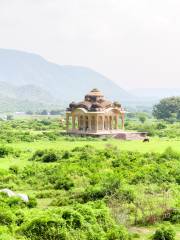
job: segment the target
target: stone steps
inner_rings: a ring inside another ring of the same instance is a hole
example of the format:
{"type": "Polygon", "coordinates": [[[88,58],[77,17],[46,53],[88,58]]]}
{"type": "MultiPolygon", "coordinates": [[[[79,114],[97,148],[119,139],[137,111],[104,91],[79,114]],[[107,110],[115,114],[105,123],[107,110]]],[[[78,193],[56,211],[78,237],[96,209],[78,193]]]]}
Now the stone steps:
{"type": "Polygon", "coordinates": [[[121,132],[123,133],[119,133],[115,135],[116,140],[117,139],[128,140],[145,140],[143,139],[147,138],[147,133],[145,132],[121,132]]]}

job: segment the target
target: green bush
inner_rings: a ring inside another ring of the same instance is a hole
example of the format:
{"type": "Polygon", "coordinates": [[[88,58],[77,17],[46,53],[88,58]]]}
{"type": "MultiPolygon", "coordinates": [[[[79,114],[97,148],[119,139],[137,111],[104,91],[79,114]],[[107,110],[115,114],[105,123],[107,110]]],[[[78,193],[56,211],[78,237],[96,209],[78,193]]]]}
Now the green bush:
{"type": "Polygon", "coordinates": [[[65,150],[62,156],[62,159],[68,159],[72,156],[71,152],[66,150],[66,152],[65,150]]]}
{"type": "Polygon", "coordinates": [[[36,150],[32,157],[31,156],[31,160],[37,160],[42,157],[45,153],[47,151],[43,150],[36,150]]]}
{"type": "Polygon", "coordinates": [[[30,160],[41,161],[45,163],[54,162],[56,162],[59,158],[58,153],[56,151],[52,150],[37,150],[30,159],[30,160]]]}
{"type": "Polygon", "coordinates": [[[20,209],[15,212],[16,220],[17,221],[15,221],[17,226],[23,225],[21,224],[24,223],[25,219],[25,214],[23,210],[21,209],[20,209]]]}
{"type": "Polygon", "coordinates": [[[1,207],[0,210],[0,225],[6,225],[8,226],[12,224],[14,220],[14,216],[10,210],[6,208],[1,207]]]}
{"type": "Polygon", "coordinates": [[[56,153],[51,150],[52,151],[49,151],[45,154],[44,154],[42,158],[42,162],[48,163],[49,162],[56,162],[58,159],[58,157],[56,153]]]}
{"type": "Polygon", "coordinates": [[[66,239],[65,236],[65,234],[62,227],[63,227],[63,225],[62,220],[54,217],[54,218],[47,216],[36,218],[25,224],[22,229],[22,233],[27,237],[30,239],[35,240],[57,240],[66,239]]]}
{"type": "Polygon", "coordinates": [[[58,180],[56,180],[54,188],[57,189],[64,189],[68,191],[69,190],[73,187],[74,187],[74,183],[73,182],[70,178],[66,177],[62,178],[64,177],[59,178],[58,180]]]}
{"type": "Polygon", "coordinates": [[[19,170],[19,166],[17,165],[12,165],[9,167],[9,171],[15,174],[18,174],[19,170]]]}
{"type": "Polygon", "coordinates": [[[20,208],[26,207],[26,203],[19,197],[13,196],[12,197],[8,197],[6,201],[9,206],[12,207],[17,207],[15,206],[22,207],[20,208]]]}
{"type": "Polygon", "coordinates": [[[173,209],[175,208],[171,209],[167,211],[166,212],[164,215],[163,220],[165,221],[169,221],[173,223],[178,223],[176,224],[180,223],[180,210],[178,209],[173,209]]]}
{"type": "Polygon", "coordinates": [[[80,197],[81,197],[84,203],[91,201],[94,201],[103,199],[106,195],[106,190],[101,186],[100,186],[96,185],[98,186],[89,186],[85,191],[81,193],[80,197]]]}
{"type": "Polygon", "coordinates": [[[157,229],[152,238],[154,240],[175,240],[175,232],[171,225],[164,225],[162,226],[158,229],[157,229]]]}
{"type": "Polygon", "coordinates": [[[107,240],[129,240],[130,238],[128,233],[126,229],[122,226],[121,227],[117,226],[119,227],[114,227],[109,230],[107,234],[107,240]]]}
{"type": "Polygon", "coordinates": [[[30,208],[35,208],[37,205],[37,199],[35,197],[31,196],[29,196],[29,201],[27,202],[27,206],[30,208]]]}
{"type": "Polygon", "coordinates": [[[11,148],[4,146],[0,146],[0,158],[2,158],[8,155],[13,152],[12,148],[11,148]]]}
{"type": "Polygon", "coordinates": [[[0,226],[0,239],[3,240],[14,240],[14,236],[13,238],[12,233],[10,230],[7,226],[0,226]]]}
{"type": "Polygon", "coordinates": [[[37,240],[63,240],[75,239],[79,240],[83,239],[102,240],[102,239],[109,240],[109,239],[116,240],[128,240],[129,236],[125,228],[117,226],[111,217],[106,206],[100,202],[95,203],[91,203],[86,205],[82,205],[78,204],[73,207],[68,207],[60,208],[49,211],[39,212],[37,213],[38,217],[33,218],[32,216],[29,216],[28,220],[21,225],[19,233],[20,233],[30,239],[37,240]]]}
{"type": "Polygon", "coordinates": [[[73,210],[65,209],[62,214],[62,219],[64,219],[66,223],[67,226],[72,228],[74,229],[81,228],[83,224],[84,219],[83,219],[82,215],[78,213],[79,212],[73,210]]]}

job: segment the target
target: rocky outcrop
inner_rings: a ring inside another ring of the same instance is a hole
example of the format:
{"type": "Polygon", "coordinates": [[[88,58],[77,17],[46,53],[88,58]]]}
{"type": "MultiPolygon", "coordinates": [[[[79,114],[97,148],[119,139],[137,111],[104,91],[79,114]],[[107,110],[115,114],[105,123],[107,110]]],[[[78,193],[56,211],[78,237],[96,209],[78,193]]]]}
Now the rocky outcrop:
{"type": "Polygon", "coordinates": [[[5,194],[9,197],[18,197],[24,201],[25,202],[29,202],[29,198],[28,195],[19,193],[16,193],[9,189],[2,189],[1,191],[0,189],[0,193],[4,193],[5,194]]]}

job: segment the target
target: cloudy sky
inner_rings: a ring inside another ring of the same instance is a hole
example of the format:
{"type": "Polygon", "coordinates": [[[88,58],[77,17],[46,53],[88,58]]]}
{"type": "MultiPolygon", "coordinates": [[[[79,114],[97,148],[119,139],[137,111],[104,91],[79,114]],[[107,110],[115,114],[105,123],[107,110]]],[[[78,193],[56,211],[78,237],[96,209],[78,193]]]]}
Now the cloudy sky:
{"type": "Polygon", "coordinates": [[[146,87],[165,87],[180,88],[180,0],[25,0],[0,0],[0,48],[17,49],[39,54],[51,61],[64,65],[78,65],[90,67],[112,79],[124,88],[146,87]]]}

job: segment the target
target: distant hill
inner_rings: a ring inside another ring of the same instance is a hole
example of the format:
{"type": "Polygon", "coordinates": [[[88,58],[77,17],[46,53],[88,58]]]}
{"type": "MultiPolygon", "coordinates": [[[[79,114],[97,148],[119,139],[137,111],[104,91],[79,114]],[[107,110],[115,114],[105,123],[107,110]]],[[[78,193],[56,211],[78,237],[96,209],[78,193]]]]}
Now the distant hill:
{"type": "MultiPolygon", "coordinates": [[[[122,89],[116,84],[112,81],[99,73],[88,68],[76,66],[61,66],[47,61],[39,55],[13,50],[0,49],[0,82],[4,82],[11,85],[16,86],[24,86],[21,88],[19,88],[20,93],[19,98],[27,96],[28,92],[28,86],[31,86],[31,90],[33,85],[36,92],[36,87],[43,88],[45,91],[53,96],[53,98],[58,99],[59,103],[67,103],[71,101],[81,100],[87,92],[88,92],[93,88],[99,88],[104,94],[107,98],[124,102],[133,100],[133,96],[122,89]],[[25,96],[23,95],[25,89],[25,96]]],[[[33,96],[38,100],[39,95],[38,93],[33,96]]]]}
{"type": "Polygon", "coordinates": [[[20,100],[38,101],[42,102],[51,101],[53,98],[50,93],[49,93],[45,90],[37,86],[33,85],[27,85],[17,86],[4,82],[0,82],[0,96],[3,97],[16,98],[20,100]]]}
{"type": "Polygon", "coordinates": [[[32,85],[15,86],[11,84],[8,84],[4,82],[0,82],[0,112],[9,111],[25,111],[32,110],[37,111],[35,110],[40,110],[43,108],[53,108],[53,103],[55,108],[55,101],[51,95],[50,93],[39,87],[32,85]]]}

